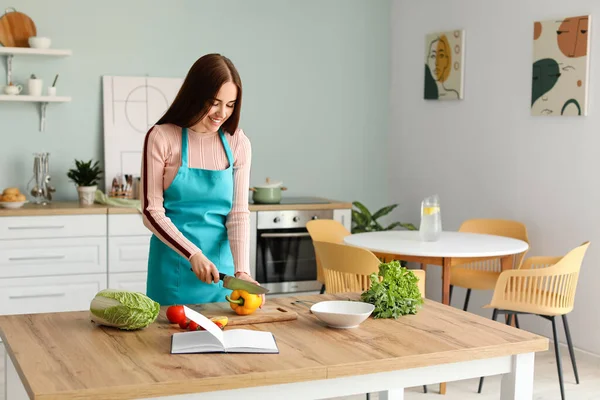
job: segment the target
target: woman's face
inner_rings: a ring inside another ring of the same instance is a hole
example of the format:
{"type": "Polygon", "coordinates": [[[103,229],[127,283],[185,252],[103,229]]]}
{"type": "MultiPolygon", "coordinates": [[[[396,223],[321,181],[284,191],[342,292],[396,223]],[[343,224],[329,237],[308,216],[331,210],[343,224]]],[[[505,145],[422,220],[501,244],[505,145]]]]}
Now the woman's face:
{"type": "Polygon", "coordinates": [[[202,133],[212,133],[218,131],[219,127],[230,117],[234,109],[237,96],[237,86],[232,82],[227,82],[222,85],[214,100],[211,108],[206,116],[197,124],[193,128],[194,131],[202,133]]]}

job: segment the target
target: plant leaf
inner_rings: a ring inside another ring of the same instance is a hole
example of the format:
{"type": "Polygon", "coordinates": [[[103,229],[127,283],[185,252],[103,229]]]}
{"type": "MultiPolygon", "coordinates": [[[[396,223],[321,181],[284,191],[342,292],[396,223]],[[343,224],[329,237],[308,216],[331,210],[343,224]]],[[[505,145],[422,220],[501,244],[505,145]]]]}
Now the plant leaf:
{"type": "Polygon", "coordinates": [[[379,218],[388,214],[394,209],[398,206],[398,204],[394,204],[382,208],[379,210],[372,216],[373,220],[377,220],[379,218]]]}
{"type": "Polygon", "coordinates": [[[361,213],[367,217],[369,222],[372,218],[372,215],[368,209],[362,203],[358,201],[356,201],[352,203],[355,207],[359,209],[361,213]]]}

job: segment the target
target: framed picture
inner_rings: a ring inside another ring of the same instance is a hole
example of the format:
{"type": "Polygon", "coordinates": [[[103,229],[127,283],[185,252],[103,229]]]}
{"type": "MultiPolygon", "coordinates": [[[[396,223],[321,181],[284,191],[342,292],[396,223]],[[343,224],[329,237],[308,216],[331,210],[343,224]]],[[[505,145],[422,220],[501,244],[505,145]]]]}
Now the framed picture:
{"type": "Polygon", "coordinates": [[[538,116],[587,116],[589,71],[589,56],[590,48],[589,33],[591,19],[589,15],[535,22],[533,34],[533,54],[531,115],[538,116]]]}
{"type": "Polygon", "coordinates": [[[430,100],[456,100],[463,99],[464,62],[465,46],[464,42],[465,38],[464,30],[456,30],[451,31],[426,34],[424,98],[430,100]]]}

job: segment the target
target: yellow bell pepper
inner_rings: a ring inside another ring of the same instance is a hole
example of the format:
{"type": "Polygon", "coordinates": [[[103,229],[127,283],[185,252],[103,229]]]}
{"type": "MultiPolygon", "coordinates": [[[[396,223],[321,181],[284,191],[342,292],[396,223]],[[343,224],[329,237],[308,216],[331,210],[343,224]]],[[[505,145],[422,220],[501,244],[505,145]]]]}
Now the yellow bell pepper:
{"type": "Polygon", "coordinates": [[[229,302],[232,309],[236,314],[241,315],[249,315],[256,311],[256,309],[260,307],[262,303],[262,299],[260,295],[251,294],[243,290],[234,290],[230,296],[226,295],[226,300],[229,302]]]}

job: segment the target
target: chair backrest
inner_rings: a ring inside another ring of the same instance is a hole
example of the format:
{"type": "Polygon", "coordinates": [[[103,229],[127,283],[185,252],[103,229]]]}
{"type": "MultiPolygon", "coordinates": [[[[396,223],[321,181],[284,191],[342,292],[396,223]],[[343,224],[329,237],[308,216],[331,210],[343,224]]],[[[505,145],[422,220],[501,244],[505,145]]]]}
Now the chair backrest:
{"type": "Polygon", "coordinates": [[[500,308],[515,309],[543,315],[563,315],[573,310],[580,269],[590,242],[585,242],[570,251],[564,257],[532,257],[524,262],[524,268],[518,271],[506,271],[510,274],[501,274],[492,300],[492,304],[498,304],[500,308]]]}
{"type": "MultiPolygon", "coordinates": [[[[341,223],[335,220],[327,219],[323,219],[321,220],[312,220],[306,223],[306,227],[313,241],[318,241],[338,243],[343,243],[343,238],[351,234],[341,223]]],[[[324,277],[320,259],[316,254],[317,272],[317,280],[324,284],[324,277]]]]}
{"type": "MultiPolygon", "coordinates": [[[[315,250],[322,263],[323,272],[325,280],[326,293],[361,292],[367,290],[370,286],[370,274],[379,272],[380,261],[371,251],[358,247],[336,243],[320,241],[314,241],[315,250]]],[[[421,270],[410,270],[419,278],[418,286],[423,298],[425,296],[425,271],[421,270]]]]}
{"type": "Polygon", "coordinates": [[[343,238],[351,234],[344,226],[343,224],[335,220],[327,219],[320,220],[312,220],[306,223],[306,227],[313,241],[319,241],[339,243],[343,243],[343,238]]]}
{"type": "MultiPolygon", "coordinates": [[[[526,226],[522,223],[517,221],[500,219],[487,219],[472,219],[464,221],[459,228],[459,232],[486,234],[508,237],[524,241],[529,244],[529,240],[526,226]]],[[[475,269],[501,272],[500,259],[491,259],[489,260],[478,261],[472,264],[476,265],[475,269]]],[[[516,269],[520,267],[528,250],[516,255],[514,268],[516,269]]],[[[451,265],[464,264],[465,260],[456,259],[451,265]]]]}
{"type": "Polygon", "coordinates": [[[420,292],[422,297],[425,298],[426,296],[425,288],[426,278],[426,272],[425,270],[417,269],[411,269],[410,271],[419,279],[417,283],[420,292]]]}
{"type": "Polygon", "coordinates": [[[380,260],[368,250],[361,248],[337,243],[321,241],[313,241],[317,256],[321,263],[326,291],[327,293],[361,292],[370,288],[370,275],[379,271],[380,260]]]}

